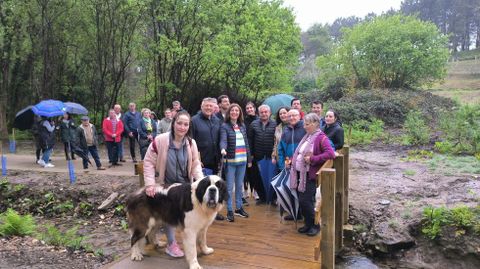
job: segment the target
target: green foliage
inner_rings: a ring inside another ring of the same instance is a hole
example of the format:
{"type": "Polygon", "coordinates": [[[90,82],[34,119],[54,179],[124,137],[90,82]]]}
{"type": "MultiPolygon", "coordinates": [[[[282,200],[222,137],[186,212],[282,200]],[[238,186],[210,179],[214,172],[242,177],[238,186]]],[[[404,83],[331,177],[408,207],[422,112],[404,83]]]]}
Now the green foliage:
{"type": "Polygon", "coordinates": [[[85,249],[87,245],[84,242],[86,238],[78,234],[77,233],[77,227],[73,227],[65,232],[62,232],[57,228],[53,225],[45,225],[45,226],[39,235],[40,239],[46,242],[47,244],[56,246],[67,247],[76,250],[85,249]]]}
{"type": "Polygon", "coordinates": [[[74,209],[73,201],[69,200],[62,203],[60,203],[54,206],[53,209],[55,212],[60,214],[62,213],[71,212],[72,209],[74,209]]]}
{"type": "Polygon", "coordinates": [[[407,115],[404,125],[404,129],[406,133],[404,140],[404,144],[411,145],[419,145],[428,144],[430,137],[430,131],[423,118],[422,114],[418,111],[410,111],[407,115]]]}
{"type": "Polygon", "coordinates": [[[321,74],[320,81],[331,81],[333,77],[345,77],[350,85],[354,87],[392,88],[413,87],[431,83],[444,77],[446,73],[446,65],[448,57],[447,37],[439,33],[438,29],[434,24],[422,21],[412,16],[394,15],[392,16],[381,16],[359,24],[350,29],[345,29],[343,37],[331,55],[319,59],[318,63],[321,74]]]}
{"type": "Polygon", "coordinates": [[[404,169],[403,174],[409,176],[413,176],[417,173],[416,172],[415,170],[407,169],[408,170],[405,170],[404,169]]]}
{"type": "Polygon", "coordinates": [[[347,144],[352,145],[361,145],[370,144],[374,140],[382,138],[384,125],[381,120],[373,119],[371,122],[364,120],[355,121],[352,125],[345,125],[344,127],[347,133],[348,131],[347,140],[347,144]],[[351,129],[351,135],[350,132],[350,127],[351,129]]]}
{"type": "Polygon", "coordinates": [[[83,202],[83,201],[78,204],[78,210],[79,214],[83,215],[84,216],[91,216],[93,213],[93,209],[94,211],[93,205],[87,202],[83,202]]]}
{"type": "Polygon", "coordinates": [[[470,231],[479,234],[480,230],[477,230],[480,224],[480,210],[477,208],[470,208],[464,205],[462,205],[449,209],[445,207],[434,207],[430,206],[423,209],[422,231],[428,238],[434,239],[442,235],[442,227],[449,226],[454,227],[456,236],[464,235],[466,232],[470,231]]]}
{"type": "Polygon", "coordinates": [[[452,112],[445,112],[440,119],[440,128],[442,132],[441,138],[443,141],[438,142],[435,146],[438,151],[442,153],[460,154],[464,153],[474,155],[480,153],[480,105],[465,105],[452,112]]]}
{"type": "Polygon", "coordinates": [[[0,236],[22,236],[34,234],[36,225],[35,221],[31,215],[27,215],[23,216],[19,215],[15,210],[11,209],[6,209],[8,210],[0,215],[0,236]]]}

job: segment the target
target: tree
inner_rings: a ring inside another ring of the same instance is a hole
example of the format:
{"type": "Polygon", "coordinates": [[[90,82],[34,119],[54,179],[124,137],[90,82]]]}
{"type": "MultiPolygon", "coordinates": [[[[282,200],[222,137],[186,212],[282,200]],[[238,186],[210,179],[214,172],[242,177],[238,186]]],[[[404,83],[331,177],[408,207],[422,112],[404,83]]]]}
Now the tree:
{"type": "MultiPolygon", "coordinates": [[[[413,16],[396,15],[391,17],[381,16],[376,18],[369,22],[365,22],[345,31],[344,35],[339,45],[330,56],[321,58],[318,61],[321,72],[328,75],[344,76],[353,87],[370,87],[389,88],[414,87],[433,82],[444,77],[446,73],[446,65],[449,54],[447,48],[447,37],[441,34],[433,23],[423,22],[413,16]]],[[[325,76],[319,80],[329,80],[325,76]]]]}

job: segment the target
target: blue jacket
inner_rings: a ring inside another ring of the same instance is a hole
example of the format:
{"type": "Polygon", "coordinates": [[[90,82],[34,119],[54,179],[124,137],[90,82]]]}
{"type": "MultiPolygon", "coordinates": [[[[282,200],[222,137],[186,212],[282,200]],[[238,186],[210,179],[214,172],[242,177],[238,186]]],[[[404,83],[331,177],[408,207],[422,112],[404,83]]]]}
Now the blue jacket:
{"type": "MultiPolygon", "coordinates": [[[[147,139],[147,134],[148,136],[147,129],[147,128],[144,120],[142,119],[144,118],[140,118],[138,130],[138,134],[139,138],[143,139],[147,139]]],[[[155,121],[153,119],[152,122],[152,130],[151,134],[154,138],[157,134],[157,125],[155,121]]]]}
{"type": "Polygon", "coordinates": [[[192,124],[191,126],[192,138],[196,141],[198,149],[200,153],[202,163],[208,165],[217,165],[220,160],[220,151],[219,147],[220,133],[220,128],[221,124],[219,119],[213,115],[208,119],[200,110],[196,115],[192,117],[192,124]]]}
{"type": "Polygon", "coordinates": [[[306,134],[304,127],[303,121],[299,121],[293,128],[289,125],[284,128],[280,142],[278,148],[278,167],[282,170],[285,165],[285,160],[287,156],[291,159],[299,143],[306,134]]]}
{"type": "MultiPolygon", "coordinates": [[[[225,149],[227,153],[226,158],[229,159],[235,159],[236,139],[236,134],[231,123],[223,123],[220,130],[220,149],[225,149]]],[[[239,127],[244,139],[245,146],[247,155],[247,163],[251,160],[246,128],[244,124],[241,124],[239,127]]]]}
{"type": "Polygon", "coordinates": [[[133,113],[129,111],[124,114],[123,119],[125,133],[134,132],[132,133],[136,134],[138,133],[139,123],[142,117],[141,118],[141,113],[138,111],[136,111],[134,115],[133,113]]]}

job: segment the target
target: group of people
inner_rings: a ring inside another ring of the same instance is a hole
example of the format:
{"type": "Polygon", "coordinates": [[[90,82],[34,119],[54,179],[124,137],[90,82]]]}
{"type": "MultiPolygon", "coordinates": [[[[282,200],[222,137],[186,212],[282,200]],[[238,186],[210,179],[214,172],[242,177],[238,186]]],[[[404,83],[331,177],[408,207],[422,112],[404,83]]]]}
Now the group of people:
{"type": "MultiPolygon", "coordinates": [[[[282,169],[290,169],[290,188],[298,190],[301,214],[305,220],[305,225],[297,231],[314,237],[319,231],[319,227],[314,224],[314,208],[316,185],[316,173],[324,162],[335,157],[335,151],[343,147],[343,130],[337,113],[331,109],[322,116],[322,103],[313,101],[312,112],[305,115],[298,99],[293,99],[290,107],[281,107],[276,113],[276,121],[271,119],[271,108],[267,105],[261,105],[258,109],[258,115],[254,104],[250,102],[246,104],[244,113],[242,107],[235,103],[231,104],[228,96],[222,95],[218,99],[207,97],[202,100],[200,111],[192,117],[184,109],[173,116],[170,131],[154,137],[145,154],[144,162],[145,190],[147,195],[153,197],[155,193],[155,184],[168,185],[176,183],[189,183],[201,179],[204,175],[222,173],[226,181],[229,196],[227,200],[227,221],[234,222],[235,216],[248,218],[249,214],[245,210],[244,190],[249,189],[258,194],[257,204],[267,203],[266,193],[258,170],[262,168],[257,164],[262,160],[267,160],[278,166],[278,172],[282,169]]],[[[165,226],[168,243],[166,252],[173,257],[183,257],[183,252],[175,240],[175,227],[165,226]]],[[[219,214],[216,220],[225,220],[223,216],[219,214]]],[[[286,219],[293,219],[290,215],[286,219]]]]}
{"type": "MultiPolygon", "coordinates": [[[[136,112],[136,103],[130,103],[128,112],[122,114],[121,106],[118,104],[108,111],[108,116],[102,121],[102,129],[104,141],[107,149],[109,163],[109,167],[117,166],[121,166],[121,162],[126,162],[123,151],[124,140],[128,139],[132,161],[136,164],[136,144],[140,145],[139,146],[142,161],[149,145],[157,134],[169,132],[173,116],[181,109],[179,101],[174,101],[172,109],[166,109],[164,112],[165,116],[162,120],[158,120],[153,112],[147,108],[142,109],[141,112],[136,112]]],[[[94,125],[90,123],[90,118],[87,116],[82,116],[80,125],[76,126],[70,114],[66,112],[62,118],[58,120],[57,126],[54,118],[40,117],[36,118],[35,123],[32,128],[36,146],[36,159],[38,164],[46,168],[54,167],[50,160],[50,156],[53,150],[55,143],[55,131],[58,130],[62,141],[64,145],[65,156],[67,160],[75,160],[77,155],[82,156],[84,169],[88,169],[89,159],[90,154],[94,160],[98,170],[105,170],[105,166],[102,166],[98,152],[98,134],[94,125]]]]}
{"type": "MultiPolygon", "coordinates": [[[[102,127],[111,167],[125,161],[123,153],[123,139],[128,139],[132,161],[136,163],[135,145],[138,144],[144,165],[145,193],[152,198],[155,194],[155,184],[168,185],[176,183],[190,183],[210,174],[221,174],[226,181],[229,196],[227,200],[227,221],[234,222],[235,216],[249,218],[244,206],[248,205],[246,198],[251,190],[256,200],[256,204],[275,203],[275,200],[269,201],[262,183],[260,161],[267,161],[276,166],[278,172],[284,169],[290,169],[290,188],[298,190],[300,209],[299,218],[304,218],[305,224],[297,232],[313,236],[319,233],[319,228],[314,222],[314,209],[316,186],[316,173],[324,162],[335,157],[335,150],[342,149],[344,142],[344,134],[338,114],[330,109],[323,115],[323,103],[314,101],[311,105],[311,112],[307,114],[303,111],[300,99],[293,99],[290,106],[280,107],[276,112],[275,120],[271,119],[272,113],[271,108],[265,104],[258,107],[258,114],[254,103],[248,102],[245,107],[245,112],[239,104],[231,103],[228,96],[224,95],[217,98],[206,97],[202,101],[200,111],[192,116],[175,101],[171,109],[165,109],[163,120],[158,120],[150,110],[146,108],[137,113],[135,103],[129,103],[128,112],[122,115],[120,105],[115,105],[103,122],[102,127]]],[[[95,127],[89,123],[88,117],[82,117],[82,123],[77,129],[66,114],[61,123],[62,133],[74,129],[75,144],[86,153],[92,155],[99,169],[103,169],[98,157],[95,127]]],[[[175,227],[165,226],[168,243],[166,252],[173,257],[180,257],[184,255],[175,238],[175,227]]],[[[44,120],[40,125],[42,135],[55,129],[50,121],[44,120]]],[[[47,167],[49,155],[48,149],[40,162],[47,167]]],[[[67,159],[69,152],[69,142],[64,141],[67,159]]],[[[224,216],[218,214],[216,220],[225,220],[224,216]]],[[[285,220],[293,220],[293,216],[286,216],[285,220]]],[[[84,161],[84,168],[89,164],[84,161]]]]}

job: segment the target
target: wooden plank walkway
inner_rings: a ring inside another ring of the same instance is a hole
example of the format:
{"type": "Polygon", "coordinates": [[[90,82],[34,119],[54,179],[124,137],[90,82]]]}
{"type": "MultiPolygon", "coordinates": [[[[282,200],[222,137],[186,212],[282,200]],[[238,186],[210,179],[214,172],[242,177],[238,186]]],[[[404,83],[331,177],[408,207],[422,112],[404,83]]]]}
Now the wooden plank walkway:
{"type": "MultiPolygon", "coordinates": [[[[225,221],[215,221],[208,231],[207,240],[209,246],[216,250],[213,254],[207,256],[199,255],[199,263],[205,268],[291,268],[313,269],[321,267],[319,262],[314,260],[314,248],[318,243],[319,237],[310,237],[297,233],[294,222],[286,222],[280,223],[278,209],[272,206],[263,205],[261,206],[251,205],[244,208],[251,216],[246,219],[236,217],[233,223],[225,221]]],[[[125,256],[118,261],[108,265],[104,268],[115,269],[127,269],[171,268],[179,269],[188,267],[184,258],[178,259],[171,258],[164,253],[164,249],[156,250],[150,249],[147,257],[142,262],[131,262],[129,256],[125,256]]],[[[299,222],[297,227],[301,227],[303,223],[299,222]]]]}

